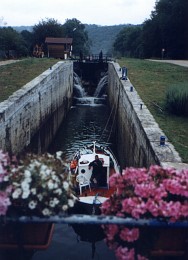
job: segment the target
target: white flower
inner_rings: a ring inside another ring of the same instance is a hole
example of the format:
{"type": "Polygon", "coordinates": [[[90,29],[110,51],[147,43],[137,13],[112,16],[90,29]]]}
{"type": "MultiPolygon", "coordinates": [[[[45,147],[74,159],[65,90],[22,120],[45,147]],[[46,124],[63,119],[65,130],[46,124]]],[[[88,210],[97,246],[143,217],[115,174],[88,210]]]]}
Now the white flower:
{"type": "Polygon", "coordinates": [[[44,172],[49,168],[47,166],[43,164],[42,166],[41,164],[41,171],[45,171],[44,172]]]}
{"type": "Polygon", "coordinates": [[[63,205],[62,208],[63,211],[66,211],[68,209],[68,205],[63,205]]]}
{"type": "Polygon", "coordinates": [[[9,180],[9,176],[5,175],[3,180],[5,181],[5,182],[9,180]]]}
{"type": "Polygon", "coordinates": [[[50,207],[54,208],[59,202],[60,201],[56,198],[52,198],[54,199],[49,201],[51,202],[49,203],[50,207]]]}
{"type": "Polygon", "coordinates": [[[13,192],[12,197],[15,199],[19,198],[20,194],[21,196],[22,190],[19,188],[18,188],[13,192]]]}
{"type": "Polygon", "coordinates": [[[37,196],[40,202],[41,200],[42,202],[43,197],[42,194],[38,194],[37,196]]]}
{"type": "Polygon", "coordinates": [[[35,159],[33,160],[32,160],[34,168],[36,165],[38,167],[42,164],[40,162],[35,159]]]}
{"type": "Polygon", "coordinates": [[[58,184],[56,183],[54,183],[54,185],[53,189],[57,189],[58,188],[58,184]]]}
{"type": "Polygon", "coordinates": [[[47,208],[46,208],[42,210],[43,215],[46,216],[50,215],[51,213],[51,211],[47,208]]]}
{"type": "Polygon", "coordinates": [[[27,181],[24,180],[21,184],[21,186],[23,190],[24,191],[25,191],[29,190],[29,186],[30,187],[27,181]]]}
{"type": "Polygon", "coordinates": [[[56,158],[60,160],[61,160],[61,156],[63,152],[62,151],[58,151],[57,153],[56,151],[56,158]]]}
{"type": "Polygon", "coordinates": [[[62,194],[62,189],[58,188],[59,189],[54,190],[54,193],[60,195],[62,194]]]}
{"type": "Polygon", "coordinates": [[[48,184],[48,187],[51,191],[54,187],[54,184],[52,180],[49,180],[47,186],[48,184]]]}
{"type": "Polygon", "coordinates": [[[45,173],[45,175],[50,175],[51,173],[51,169],[48,168],[45,173]]]}
{"type": "Polygon", "coordinates": [[[72,199],[68,199],[68,205],[69,207],[73,207],[74,205],[74,201],[72,199]]]}
{"type": "Polygon", "coordinates": [[[25,178],[30,178],[31,176],[31,172],[29,170],[25,170],[24,172],[25,178]]]}
{"type": "Polygon", "coordinates": [[[36,195],[36,188],[32,188],[31,191],[32,194],[35,195],[36,195]]]}
{"type": "Polygon", "coordinates": [[[59,183],[59,179],[54,173],[55,172],[51,172],[53,173],[52,175],[52,179],[57,182],[59,183]]]}
{"type": "Polygon", "coordinates": [[[32,209],[36,208],[37,202],[35,201],[30,201],[28,205],[29,208],[32,209]]]}
{"type": "Polygon", "coordinates": [[[28,190],[24,190],[22,196],[23,199],[29,198],[28,197],[30,193],[30,191],[28,190]]]}
{"type": "Polygon", "coordinates": [[[69,183],[66,181],[64,181],[63,184],[63,188],[67,191],[69,187],[69,183]]]}

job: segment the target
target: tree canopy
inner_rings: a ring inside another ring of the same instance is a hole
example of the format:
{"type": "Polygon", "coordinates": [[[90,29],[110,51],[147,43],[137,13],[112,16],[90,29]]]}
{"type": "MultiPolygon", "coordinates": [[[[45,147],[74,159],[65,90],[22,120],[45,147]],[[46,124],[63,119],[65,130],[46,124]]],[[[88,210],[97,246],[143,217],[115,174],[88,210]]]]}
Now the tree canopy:
{"type": "Polygon", "coordinates": [[[15,30],[11,27],[4,27],[0,28],[0,50],[4,52],[4,55],[8,56],[6,57],[13,56],[15,55],[12,53],[18,53],[20,57],[21,56],[24,56],[28,54],[28,50],[26,42],[24,40],[20,34],[15,30]]]}
{"type": "Polygon", "coordinates": [[[188,10],[188,0],[158,0],[156,2],[154,11],[152,11],[150,19],[146,20],[140,27],[131,26],[130,28],[125,28],[118,34],[116,39],[114,43],[114,47],[115,51],[120,53],[120,55],[127,55],[134,57],[142,57],[146,58],[153,57],[161,57],[163,51],[166,58],[177,59],[185,59],[188,55],[187,51],[188,41],[188,24],[187,20],[188,10]],[[135,53],[134,49],[137,50],[135,53]]]}
{"type": "Polygon", "coordinates": [[[64,37],[68,37],[73,38],[73,54],[78,55],[79,55],[81,51],[84,55],[90,54],[89,53],[90,45],[87,31],[85,29],[85,25],[75,18],[71,19],[67,19],[65,23],[64,23],[62,27],[63,29],[63,33],[64,37]]]}

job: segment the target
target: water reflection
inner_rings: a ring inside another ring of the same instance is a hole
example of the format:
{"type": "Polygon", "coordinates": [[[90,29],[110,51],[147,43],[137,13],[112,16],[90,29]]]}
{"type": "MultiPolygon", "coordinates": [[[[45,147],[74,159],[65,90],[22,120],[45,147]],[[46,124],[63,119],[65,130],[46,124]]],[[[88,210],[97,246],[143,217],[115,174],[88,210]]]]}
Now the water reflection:
{"type": "Polygon", "coordinates": [[[72,107],[66,119],[61,126],[58,132],[54,141],[49,148],[49,152],[53,153],[60,150],[63,152],[63,156],[66,161],[70,161],[74,153],[80,148],[94,141],[100,142],[101,145],[106,146],[110,146],[113,151],[113,137],[111,133],[110,125],[106,126],[108,120],[109,114],[109,108],[105,105],[98,105],[92,106],[80,105],[72,107]]]}

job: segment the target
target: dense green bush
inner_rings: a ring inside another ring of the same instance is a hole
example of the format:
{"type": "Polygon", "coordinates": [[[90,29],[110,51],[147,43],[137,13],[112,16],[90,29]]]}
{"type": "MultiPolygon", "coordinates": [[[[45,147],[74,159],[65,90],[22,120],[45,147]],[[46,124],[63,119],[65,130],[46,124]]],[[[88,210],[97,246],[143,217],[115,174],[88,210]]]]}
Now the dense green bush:
{"type": "Polygon", "coordinates": [[[167,111],[170,113],[180,116],[188,116],[188,84],[186,83],[182,83],[177,85],[172,85],[167,89],[166,96],[166,101],[165,106],[167,111]]]}

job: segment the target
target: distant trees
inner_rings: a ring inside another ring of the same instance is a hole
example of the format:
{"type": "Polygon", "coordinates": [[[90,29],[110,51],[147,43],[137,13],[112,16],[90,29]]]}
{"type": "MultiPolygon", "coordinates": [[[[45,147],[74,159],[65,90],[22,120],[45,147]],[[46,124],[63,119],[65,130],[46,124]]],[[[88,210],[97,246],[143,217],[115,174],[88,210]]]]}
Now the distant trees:
{"type": "MultiPolygon", "coordinates": [[[[87,31],[85,30],[85,26],[80,21],[75,18],[71,19],[67,19],[64,24],[59,23],[58,21],[52,18],[46,18],[45,20],[41,20],[39,23],[34,25],[32,32],[25,30],[21,31],[20,33],[15,30],[11,27],[0,27],[0,58],[9,57],[4,53],[8,53],[10,50],[14,50],[15,53],[20,56],[32,55],[33,49],[35,45],[43,46],[43,51],[46,52],[45,39],[47,37],[66,37],[73,38],[73,53],[77,55],[81,52],[85,55],[88,55],[90,46],[87,31]]],[[[1,18],[1,24],[4,22],[1,18]]]]}
{"type": "Polygon", "coordinates": [[[142,57],[146,58],[155,57],[162,57],[162,50],[164,51],[164,55],[169,58],[176,59],[183,59],[188,57],[187,48],[188,50],[188,24],[187,20],[188,10],[188,4],[187,0],[156,0],[155,10],[151,14],[151,18],[145,21],[142,25],[137,27],[131,26],[128,28],[124,28],[118,35],[114,43],[114,49],[122,55],[127,55],[133,57],[142,57]]]}

